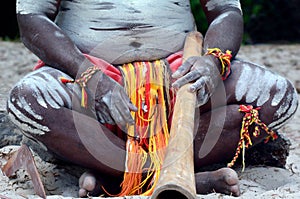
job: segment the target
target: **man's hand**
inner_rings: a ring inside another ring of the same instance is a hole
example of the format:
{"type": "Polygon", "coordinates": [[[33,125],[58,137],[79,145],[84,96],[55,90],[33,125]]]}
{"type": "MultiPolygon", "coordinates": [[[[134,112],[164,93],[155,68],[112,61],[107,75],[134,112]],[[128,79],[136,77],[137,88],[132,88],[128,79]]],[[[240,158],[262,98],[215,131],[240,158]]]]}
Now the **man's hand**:
{"type": "Polygon", "coordinates": [[[215,90],[215,89],[221,80],[219,70],[211,56],[206,56],[196,57],[196,56],[188,59],[179,67],[177,71],[173,73],[172,77],[177,79],[172,86],[177,89],[184,85],[188,83],[193,83],[189,88],[191,92],[197,92],[197,99],[196,106],[198,107],[206,103],[215,90]]]}
{"type": "Polygon", "coordinates": [[[116,124],[124,131],[126,124],[134,124],[134,121],[131,115],[130,111],[137,111],[137,108],[132,104],[123,87],[119,84],[109,77],[102,73],[101,73],[100,77],[95,96],[95,107],[97,114],[98,118],[101,123],[116,124]]]}

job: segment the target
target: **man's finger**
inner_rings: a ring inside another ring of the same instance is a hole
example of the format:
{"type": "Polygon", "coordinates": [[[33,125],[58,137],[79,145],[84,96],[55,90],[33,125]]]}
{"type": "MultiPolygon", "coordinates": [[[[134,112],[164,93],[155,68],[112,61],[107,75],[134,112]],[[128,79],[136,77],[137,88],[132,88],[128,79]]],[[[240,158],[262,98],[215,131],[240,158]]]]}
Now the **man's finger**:
{"type": "Polygon", "coordinates": [[[192,65],[190,61],[188,61],[184,62],[172,75],[172,78],[177,78],[181,77],[187,73],[190,69],[192,65]]]}
{"type": "Polygon", "coordinates": [[[202,88],[198,90],[197,95],[197,100],[196,107],[198,107],[204,105],[208,100],[208,95],[206,91],[205,86],[203,87],[202,88]]]}
{"type": "Polygon", "coordinates": [[[173,88],[178,89],[182,86],[188,83],[192,82],[198,78],[199,78],[200,74],[196,71],[193,71],[184,76],[178,79],[172,84],[173,88]]]}
{"type": "Polygon", "coordinates": [[[197,81],[190,86],[190,91],[193,92],[194,92],[200,89],[205,86],[206,82],[207,77],[206,79],[206,77],[201,77],[201,78],[197,80],[197,81]]]}
{"type": "Polygon", "coordinates": [[[134,125],[134,121],[128,108],[129,107],[123,106],[125,105],[117,104],[113,110],[112,109],[112,114],[114,118],[116,123],[121,127],[126,126],[126,124],[134,125]]]}
{"type": "Polygon", "coordinates": [[[129,98],[127,94],[125,92],[120,96],[122,96],[123,102],[125,102],[130,111],[132,111],[137,112],[138,110],[138,108],[133,104],[132,103],[129,98]]]}
{"type": "Polygon", "coordinates": [[[128,106],[130,111],[132,111],[137,112],[138,110],[138,108],[130,102],[129,101],[128,106]]]}

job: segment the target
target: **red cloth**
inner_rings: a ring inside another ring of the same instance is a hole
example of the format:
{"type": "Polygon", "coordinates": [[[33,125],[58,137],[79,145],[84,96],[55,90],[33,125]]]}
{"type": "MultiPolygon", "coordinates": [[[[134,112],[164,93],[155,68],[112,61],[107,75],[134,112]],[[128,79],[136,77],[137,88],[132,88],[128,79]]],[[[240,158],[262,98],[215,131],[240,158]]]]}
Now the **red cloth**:
{"type": "MultiPolygon", "coordinates": [[[[90,55],[84,54],[90,62],[99,67],[100,67],[103,72],[110,77],[120,84],[122,85],[122,75],[121,73],[116,67],[109,63],[99,58],[90,55]]],[[[182,63],[182,59],[183,53],[184,52],[180,51],[179,52],[172,54],[166,58],[167,61],[172,72],[173,73],[175,72],[182,63]]],[[[123,133],[119,128],[117,125],[104,124],[105,126],[113,132],[119,137],[124,139],[125,138],[123,133]]],[[[40,60],[39,60],[37,64],[33,69],[36,70],[44,66],[46,64],[40,60]]],[[[175,101],[175,96],[171,101],[171,105],[173,108],[175,101]]],[[[173,117],[169,117],[169,126],[171,123],[171,118],[173,117]]]]}
{"type": "MultiPolygon", "coordinates": [[[[119,83],[122,84],[122,76],[120,72],[116,67],[111,64],[107,62],[102,59],[86,54],[84,54],[89,61],[95,65],[101,68],[102,71],[107,75],[119,83]]],[[[179,52],[172,54],[165,59],[168,61],[172,73],[175,72],[182,63],[182,57],[183,53],[184,52],[180,51],[179,52]]],[[[42,61],[40,59],[37,64],[37,65],[34,66],[33,70],[39,69],[40,68],[44,66],[46,64],[42,61]]]]}

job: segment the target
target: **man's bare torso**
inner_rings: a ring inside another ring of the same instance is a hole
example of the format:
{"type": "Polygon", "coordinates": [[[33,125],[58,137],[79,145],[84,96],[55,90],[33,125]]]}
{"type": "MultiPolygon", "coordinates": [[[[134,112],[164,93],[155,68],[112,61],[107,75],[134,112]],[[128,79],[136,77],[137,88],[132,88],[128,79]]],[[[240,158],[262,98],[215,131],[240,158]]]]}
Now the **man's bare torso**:
{"type": "Polygon", "coordinates": [[[194,20],[190,10],[190,3],[186,0],[180,0],[175,2],[170,0],[146,0],[142,1],[138,0],[131,0],[109,1],[98,0],[72,1],[62,0],[60,6],[58,14],[55,21],[57,25],[61,27],[82,51],[104,59],[112,63],[124,63],[139,60],[151,60],[165,57],[171,53],[175,52],[182,49],[184,38],[187,32],[194,29],[194,20]]]}

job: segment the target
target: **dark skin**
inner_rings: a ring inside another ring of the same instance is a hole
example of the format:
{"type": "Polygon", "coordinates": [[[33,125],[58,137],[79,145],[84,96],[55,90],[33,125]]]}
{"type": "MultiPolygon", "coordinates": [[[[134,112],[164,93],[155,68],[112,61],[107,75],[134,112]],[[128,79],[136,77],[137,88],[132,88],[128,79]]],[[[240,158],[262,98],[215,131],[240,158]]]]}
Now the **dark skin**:
{"type": "MultiPolygon", "coordinates": [[[[42,60],[47,64],[68,74],[74,78],[79,74],[86,70],[91,64],[83,55],[81,51],[74,44],[64,32],[49,19],[53,19],[56,17],[45,13],[45,15],[17,15],[22,40],[25,45],[42,60]],[[61,34],[65,36],[58,38],[52,32],[57,32],[61,34]]],[[[243,30],[243,19],[238,9],[229,7],[219,7],[209,12],[205,6],[208,1],[202,0],[201,4],[207,17],[208,23],[210,23],[219,16],[225,13],[230,13],[219,25],[210,25],[203,42],[204,49],[211,48],[217,46],[224,52],[228,50],[232,51],[232,55],[235,56],[239,50],[242,38],[243,30]]],[[[198,57],[192,64],[194,66],[190,73],[176,82],[173,86],[177,88],[189,82],[200,79],[202,71],[207,69],[208,68],[217,68],[220,70],[221,66],[219,60],[212,56],[206,56],[202,57],[198,57]],[[212,67],[205,66],[206,58],[212,67]],[[205,69],[202,69],[204,65],[205,69]]],[[[216,71],[208,71],[208,74],[214,82],[212,86],[213,90],[218,84],[219,76],[216,71]]],[[[125,122],[133,123],[129,111],[128,111],[124,117],[124,121],[120,121],[122,126],[125,122]]],[[[136,110],[136,108],[125,102],[123,106],[123,111],[128,109],[132,111],[136,110]]],[[[203,83],[194,85],[193,91],[198,91],[203,85],[203,83]]],[[[97,85],[96,82],[91,81],[90,85],[97,85]]],[[[115,85],[107,86],[107,88],[116,86],[115,85]]],[[[188,69],[183,69],[180,71],[188,71],[188,69]]],[[[181,75],[177,75],[173,78],[177,78],[181,75]]],[[[90,90],[94,90],[93,86],[90,90]]]]}
{"type": "MultiPolygon", "coordinates": [[[[65,107],[58,109],[49,109],[40,108],[35,112],[45,117],[41,124],[49,127],[50,132],[42,136],[33,136],[47,146],[47,148],[59,157],[70,162],[89,168],[92,172],[83,174],[80,180],[79,196],[84,197],[88,192],[101,191],[96,189],[99,183],[113,190],[115,186],[108,186],[115,183],[119,184],[124,170],[125,152],[125,142],[113,134],[94,118],[94,111],[98,111],[104,114],[109,113],[103,120],[108,123],[116,123],[122,127],[134,122],[129,112],[138,110],[130,101],[122,87],[99,71],[88,83],[88,87],[95,99],[95,110],[85,109],[80,106],[80,99],[73,98],[72,110],[65,107]],[[110,104],[100,100],[105,97],[116,99],[110,104]],[[117,179],[112,183],[109,176],[113,176],[117,179]],[[116,111],[117,105],[121,111],[116,111]],[[111,94],[111,90],[118,91],[111,94]]],[[[197,114],[201,113],[201,117],[196,120],[198,130],[194,141],[195,147],[195,170],[199,171],[201,167],[224,161],[230,161],[234,155],[239,139],[239,135],[243,114],[237,111],[240,104],[245,103],[245,98],[238,102],[232,93],[242,72],[242,62],[232,62],[232,68],[233,72],[225,83],[220,78],[221,65],[219,59],[211,55],[198,57],[193,57],[187,60],[172,76],[175,81],[172,86],[177,89],[187,83],[191,83],[190,92],[197,92],[197,103],[199,107],[197,114]],[[215,122],[211,130],[210,122],[212,114],[215,122]],[[215,139],[205,139],[208,134],[215,139]],[[209,147],[209,151],[202,150],[209,147]]],[[[46,13],[38,14],[17,14],[23,44],[48,65],[65,73],[75,78],[92,65],[83,54],[88,52],[83,52],[53,21],[57,15],[46,13]],[[56,37],[54,32],[64,37],[56,37]]],[[[202,0],[200,2],[210,25],[204,38],[203,49],[218,47],[224,52],[229,49],[232,53],[233,57],[237,54],[242,40],[243,30],[243,19],[239,9],[225,5],[221,5],[209,10],[206,5],[210,0],[202,0]]],[[[228,167],[212,172],[195,173],[198,193],[207,193],[213,191],[240,196],[237,173],[228,167]]],[[[261,120],[267,124],[271,123],[278,106],[269,108],[271,102],[270,100],[264,104],[266,108],[261,111],[261,120]]],[[[34,101],[34,96],[29,95],[32,91],[24,89],[23,91],[29,101],[34,101]]],[[[259,143],[267,134],[262,133],[260,137],[253,139],[253,144],[259,143]]],[[[13,89],[11,96],[18,95],[13,89]]],[[[253,69],[257,66],[249,64],[249,67],[253,69]]],[[[270,95],[274,96],[275,92],[273,88],[270,95]]],[[[56,76],[54,71],[50,75],[56,76]]]]}

